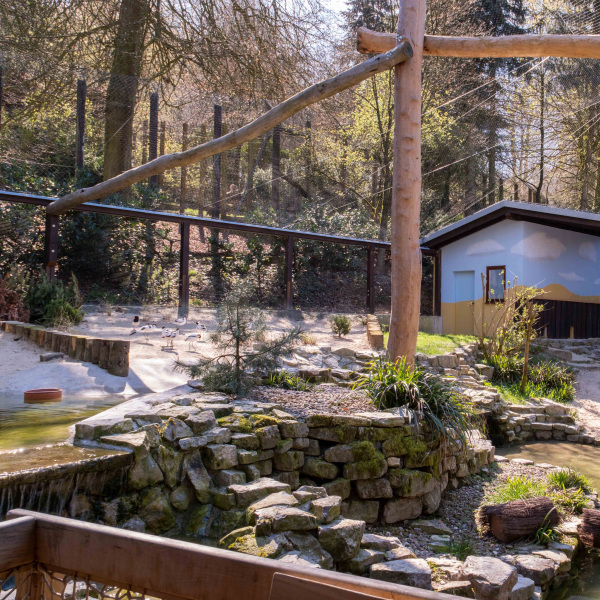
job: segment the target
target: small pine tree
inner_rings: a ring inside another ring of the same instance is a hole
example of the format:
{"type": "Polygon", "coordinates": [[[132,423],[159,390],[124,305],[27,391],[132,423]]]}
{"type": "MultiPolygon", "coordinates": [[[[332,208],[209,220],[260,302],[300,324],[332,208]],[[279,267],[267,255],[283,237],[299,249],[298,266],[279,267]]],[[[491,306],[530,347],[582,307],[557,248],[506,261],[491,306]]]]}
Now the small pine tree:
{"type": "Polygon", "coordinates": [[[336,315],[331,320],[331,326],[333,333],[338,335],[340,338],[343,336],[348,334],[351,330],[351,321],[347,316],[343,315],[336,315]]]}
{"type": "Polygon", "coordinates": [[[241,394],[251,388],[259,375],[265,375],[277,368],[279,358],[290,353],[300,336],[302,330],[294,328],[271,340],[266,338],[266,328],[262,311],[250,305],[249,301],[255,290],[246,284],[239,284],[234,288],[226,292],[223,300],[217,310],[217,327],[210,337],[218,351],[216,356],[208,358],[201,357],[196,364],[177,363],[177,367],[187,373],[193,378],[201,378],[207,390],[241,394]]]}

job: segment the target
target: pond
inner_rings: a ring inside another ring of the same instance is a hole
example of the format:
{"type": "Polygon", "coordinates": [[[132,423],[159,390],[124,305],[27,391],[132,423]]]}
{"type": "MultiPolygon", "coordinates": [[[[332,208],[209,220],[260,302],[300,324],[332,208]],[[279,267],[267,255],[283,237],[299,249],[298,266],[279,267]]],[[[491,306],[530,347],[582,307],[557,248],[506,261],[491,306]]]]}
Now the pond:
{"type": "MultiPolygon", "coordinates": [[[[538,442],[519,446],[497,448],[497,454],[508,457],[529,459],[539,463],[548,463],[563,467],[571,467],[588,476],[594,488],[600,489],[600,447],[559,442],[538,442]]],[[[579,574],[571,583],[551,593],[547,600],[572,600],[586,598],[600,599],[600,554],[596,550],[583,554],[578,561],[579,574]]]]}
{"type": "Polygon", "coordinates": [[[95,398],[84,398],[80,396],[65,394],[60,402],[52,402],[33,404],[25,404],[22,394],[8,394],[0,392],[0,451],[11,450],[57,443],[68,439],[70,426],[83,419],[98,413],[131,397],[120,395],[112,395],[95,398]]]}

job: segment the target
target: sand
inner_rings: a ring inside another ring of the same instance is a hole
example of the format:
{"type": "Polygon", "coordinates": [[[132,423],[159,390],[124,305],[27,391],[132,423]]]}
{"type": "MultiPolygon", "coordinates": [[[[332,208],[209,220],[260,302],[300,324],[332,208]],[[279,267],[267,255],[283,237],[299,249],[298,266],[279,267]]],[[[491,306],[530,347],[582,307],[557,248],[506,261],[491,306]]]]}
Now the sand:
{"type": "Polygon", "coordinates": [[[569,406],[577,412],[577,419],[585,425],[586,433],[600,433],[600,370],[593,369],[587,370],[581,369],[577,375],[576,398],[569,406]]]}

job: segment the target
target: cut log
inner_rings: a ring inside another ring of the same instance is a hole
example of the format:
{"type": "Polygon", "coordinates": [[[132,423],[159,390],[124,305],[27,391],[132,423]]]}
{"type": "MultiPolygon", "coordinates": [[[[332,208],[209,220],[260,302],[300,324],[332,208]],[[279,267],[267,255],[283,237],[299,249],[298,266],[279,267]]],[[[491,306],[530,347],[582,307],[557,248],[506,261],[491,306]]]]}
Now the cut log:
{"type": "Polygon", "coordinates": [[[578,527],[578,531],[581,542],[588,547],[600,547],[600,510],[594,509],[584,509],[582,513],[582,519],[578,527]]]}
{"type": "Polygon", "coordinates": [[[80,361],[84,361],[85,357],[86,345],[87,338],[84,336],[76,336],[76,341],[75,358],[80,361]]]}
{"type": "MultiPolygon", "coordinates": [[[[585,35],[548,34],[544,35],[513,35],[494,37],[488,36],[476,37],[424,36],[424,55],[472,58],[499,57],[547,57],[600,58],[600,35],[585,35]]],[[[397,44],[396,35],[389,33],[383,33],[370,30],[361,26],[357,31],[357,48],[360,53],[369,54],[387,52],[397,44]]]]}
{"type": "Polygon", "coordinates": [[[44,340],[44,350],[49,351],[52,349],[52,332],[50,331],[45,331],[44,340]]]}
{"type": "Polygon", "coordinates": [[[85,343],[85,352],[83,360],[85,362],[93,362],[92,359],[92,354],[93,344],[94,340],[90,338],[86,338],[85,343]]]}
{"type": "Polygon", "coordinates": [[[129,359],[130,341],[115,340],[110,342],[109,354],[107,370],[109,373],[116,376],[127,377],[129,373],[129,359]]]}
{"type": "Polygon", "coordinates": [[[557,525],[560,520],[560,515],[549,497],[539,497],[523,500],[518,500],[497,505],[483,506],[479,512],[478,519],[482,529],[489,531],[501,542],[509,543],[534,534],[544,525],[557,525]]]}
{"type": "Polygon", "coordinates": [[[100,342],[99,347],[98,366],[103,369],[107,369],[109,362],[110,347],[111,341],[102,339],[98,342],[100,342]]]}
{"type": "Polygon", "coordinates": [[[102,340],[98,339],[93,339],[92,341],[91,362],[94,364],[99,364],[99,361],[101,345],[102,340]]]}
{"type": "Polygon", "coordinates": [[[61,341],[62,335],[60,332],[51,332],[51,337],[52,339],[51,346],[50,350],[53,352],[60,352],[61,341]]]}
{"type": "Polygon", "coordinates": [[[62,333],[60,335],[60,347],[59,351],[63,353],[65,355],[70,355],[70,337],[68,334],[62,333]]]}
{"type": "Polygon", "coordinates": [[[314,84],[278,105],[247,125],[226,135],[182,152],[164,155],[89,188],[80,189],[65,196],[47,206],[47,213],[58,215],[78,205],[107,196],[164,171],[190,165],[243,144],[270,130],[301,110],[358,84],[371,76],[388,70],[412,56],[412,48],[408,42],[403,41],[388,52],[365,61],[327,80],[314,84]]]}

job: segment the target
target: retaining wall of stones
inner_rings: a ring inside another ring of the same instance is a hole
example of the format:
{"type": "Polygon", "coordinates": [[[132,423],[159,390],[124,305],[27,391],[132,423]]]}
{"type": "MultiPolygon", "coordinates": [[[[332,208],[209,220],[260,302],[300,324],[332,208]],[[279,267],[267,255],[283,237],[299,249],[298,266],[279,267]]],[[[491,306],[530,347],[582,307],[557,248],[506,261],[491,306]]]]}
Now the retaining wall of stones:
{"type": "Polygon", "coordinates": [[[101,338],[97,338],[46,329],[36,325],[10,321],[2,321],[0,325],[0,329],[17,337],[33,342],[48,352],[61,353],[76,360],[93,363],[106,370],[111,374],[117,376],[127,377],[129,373],[129,358],[130,342],[122,340],[113,340],[101,338]]]}
{"type": "Polygon", "coordinates": [[[253,403],[243,400],[231,401],[218,393],[183,396],[127,414],[117,421],[83,422],[76,426],[76,441],[80,444],[99,444],[114,448],[128,448],[134,452],[135,461],[128,474],[128,494],[118,498],[92,500],[91,505],[95,519],[101,522],[159,533],[179,533],[190,536],[218,538],[245,524],[246,508],[266,492],[279,491],[280,483],[294,491],[301,485],[324,487],[328,495],[341,497],[341,514],[345,517],[373,523],[394,523],[433,513],[439,506],[443,490],[448,486],[457,487],[461,479],[480,470],[494,460],[494,449],[489,441],[474,436],[473,446],[463,452],[456,446],[444,449],[427,445],[422,431],[408,424],[408,415],[378,412],[347,415],[312,415],[303,423],[271,404],[253,403]]]}

